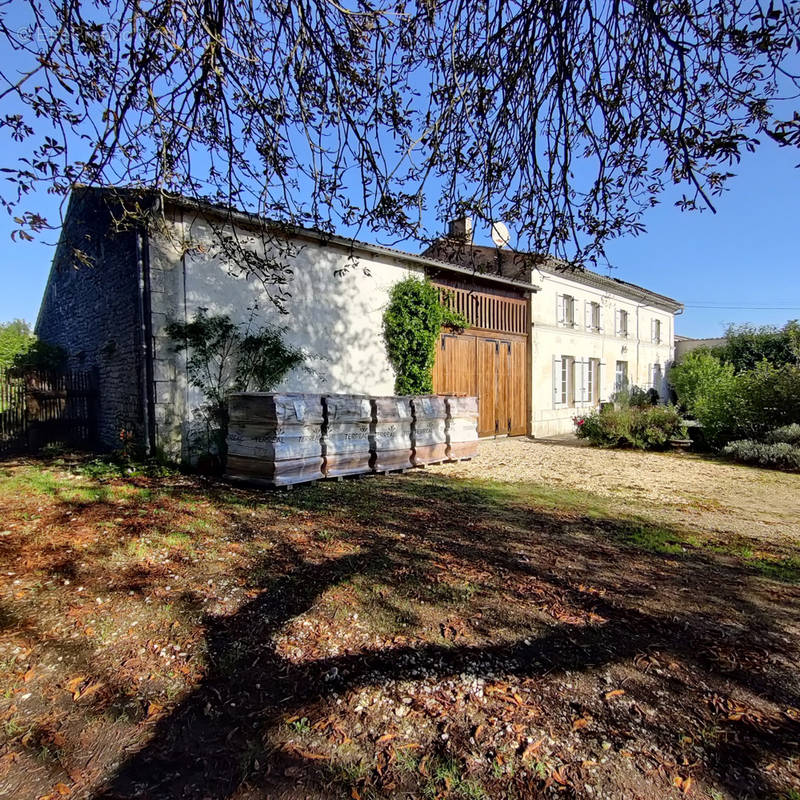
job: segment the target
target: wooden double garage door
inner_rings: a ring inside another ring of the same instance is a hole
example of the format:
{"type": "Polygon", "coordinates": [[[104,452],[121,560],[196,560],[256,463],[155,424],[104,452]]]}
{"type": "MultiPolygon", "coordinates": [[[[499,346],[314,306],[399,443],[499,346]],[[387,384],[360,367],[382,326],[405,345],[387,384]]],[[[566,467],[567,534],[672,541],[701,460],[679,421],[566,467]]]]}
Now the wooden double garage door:
{"type": "Polygon", "coordinates": [[[527,431],[527,337],[498,333],[467,333],[458,335],[442,332],[437,352],[433,375],[435,393],[477,395],[479,399],[479,417],[478,432],[481,437],[496,435],[524,435],[527,431]]]}

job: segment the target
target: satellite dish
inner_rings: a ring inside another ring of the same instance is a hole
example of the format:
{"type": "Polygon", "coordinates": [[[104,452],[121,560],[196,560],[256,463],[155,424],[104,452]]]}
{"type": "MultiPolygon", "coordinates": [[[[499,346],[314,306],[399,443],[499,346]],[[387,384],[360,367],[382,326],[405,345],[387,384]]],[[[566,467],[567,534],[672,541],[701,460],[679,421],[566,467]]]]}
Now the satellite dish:
{"type": "Polygon", "coordinates": [[[492,224],[491,233],[491,237],[494,243],[499,249],[509,245],[510,241],[510,234],[506,225],[502,222],[499,221],[492,224]]]}

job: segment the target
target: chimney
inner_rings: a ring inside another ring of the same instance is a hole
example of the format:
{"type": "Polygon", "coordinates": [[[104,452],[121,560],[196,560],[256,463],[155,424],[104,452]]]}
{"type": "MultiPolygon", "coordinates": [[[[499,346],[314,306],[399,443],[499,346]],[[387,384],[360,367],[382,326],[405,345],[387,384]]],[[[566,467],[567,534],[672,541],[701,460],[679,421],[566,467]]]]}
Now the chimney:
{"type": "Polygon", "coordinates": [[[463,216],[450,221],[449,225],[448,238],[458,240],[468,244],[472,244],[473,236],[473,225],[472,218],[468,216],[463,216]]]}

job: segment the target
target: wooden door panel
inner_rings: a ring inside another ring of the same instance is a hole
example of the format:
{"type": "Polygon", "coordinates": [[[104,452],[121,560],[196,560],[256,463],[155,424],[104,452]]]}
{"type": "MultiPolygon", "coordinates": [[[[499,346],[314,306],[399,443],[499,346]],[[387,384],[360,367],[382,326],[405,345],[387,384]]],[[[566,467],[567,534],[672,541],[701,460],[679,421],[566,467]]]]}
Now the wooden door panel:
{"type": "Polygon", "coordinates": [[[472,395],[479,397],[479,412],[478,431],[480,436],[492,436],[496,434],[523,435],[527,430],[527,344],[525,339],[505,339],[465,334],[459,335],[444,333],[440,336],[433,372],[434,393],[472,395]]]}
{"type": "Polygon", "coordinates": [[[509,389],[510,367],[510,341],[501,339],[497,344],[496,351],[496,370],[495,401],[496,429],[497,433],[503,435],[508,433],[509,427],[509,389]]]}
{"type": "Polygon", "coordinates": [[[527,368],[527,341],[512,340],[510,358],[510,377],[508,385],[509,397],[509,416],[511,420],[509,435],[524,435],[527,431],[527,383],[528,379],[527,368]]]}
{"type": "Polygon", "coordinates": [[[478,432],[479,436],[487,436],[494,435],[496,431],[496,384],[497,380],[496,355],[497,341],[492,339],[480,338],[477,341],[478,352],[477,373],[479,404],[479,411],[478,432]]]}
{"type": "Polygon", "coordinates": [[[436,354],[433,373],[433,384],[434,392],[438,394],[452,394],[473,395],[477,394],[476,349],[476,336],[459,336],[448,334],[441,334],[439,348],[436,354]]]}

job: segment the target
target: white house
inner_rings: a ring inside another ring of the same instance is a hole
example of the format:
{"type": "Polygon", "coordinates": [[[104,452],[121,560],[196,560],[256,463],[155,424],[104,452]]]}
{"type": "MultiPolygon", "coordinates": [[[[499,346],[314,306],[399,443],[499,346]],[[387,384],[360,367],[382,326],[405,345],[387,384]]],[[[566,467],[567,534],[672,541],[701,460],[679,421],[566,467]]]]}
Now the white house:
{"type": "Polygon", "coordinates": [[[459,258],[445,252],[446,238],[422,256],[300,228],[282,228],[265,244],[262,221],[241,213],[176,197],[144,196],[159,224],[118,227],[113,221],[121,192],[84,188],[72,196],[37,323],[39,337],[66,348],[72,367],[96,369],[99,383],[99,438],[108,447],[118,446],[122,430],[149,448],[179,459],[189,457],[190,433],[201,397],[188,385],[185,358],[165,332],[168,322],[187,320],[200,308],[244,322],[256,308],[259,319],[285,326],[287,341],[307,352],[309,371],[293,371],[276,390],[334,393],[392,394],[395,381],[382,338],[382,319],[391,286],[408,275],[424,276],[440,286],[444,299],[467,316],[471,326],[461,334],[442,331],[433,373],[436,392],[474,394],[480,398],[480,435],[546,435],[572,430],[571,417],[609,397],[618,379],[663,390],[663,376],[673,356],[674,316],[681,304],[645,289],[588,272],[562,273],[552,264],[517,269],[519,258],[508,251],[475,247],[464,238],[459,258]],[[234,239],[244,261],[250,253],[270,256],[279,266],[280,282],[269,286],[255,279],[236,256],[214,245],[220,232],[234,239]],[[73,254],[78,249],[93,264],[75,269],[73,254]],[[269,295],[282,293],[286,314],[281,315],[269,295]]]}

